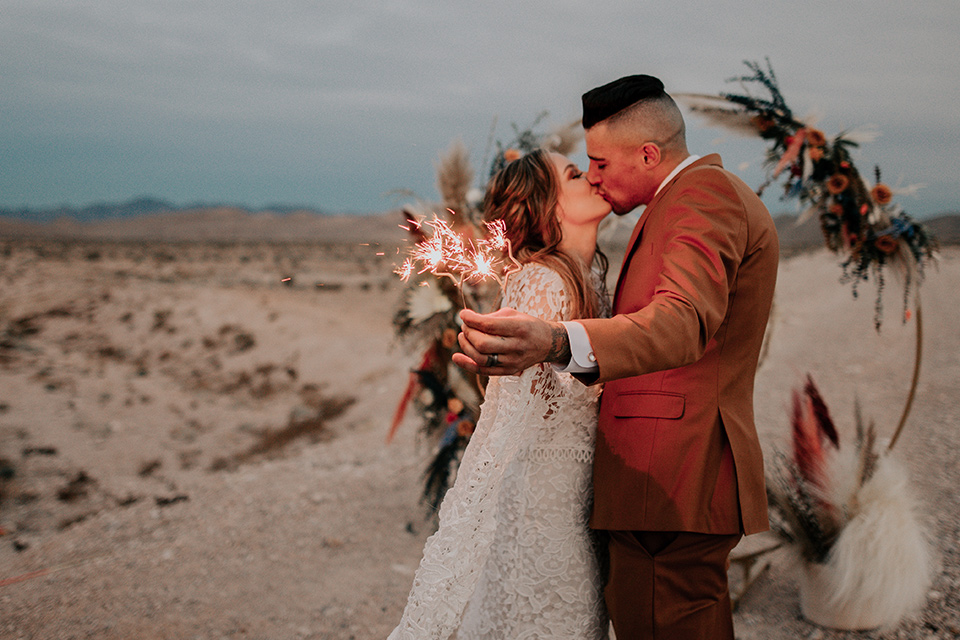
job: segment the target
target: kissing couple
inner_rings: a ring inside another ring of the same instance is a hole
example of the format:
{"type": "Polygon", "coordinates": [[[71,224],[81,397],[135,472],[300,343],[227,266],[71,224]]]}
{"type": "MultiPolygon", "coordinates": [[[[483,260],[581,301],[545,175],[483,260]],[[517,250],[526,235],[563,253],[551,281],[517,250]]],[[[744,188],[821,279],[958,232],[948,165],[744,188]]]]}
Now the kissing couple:
{"type": "Polygon", "coordinates": [[[779,248],[772,217],[752,189],[723,167],[719,155],[696,156],[687,152],[684,117],[658,78],[634,74],[582,94],[583,120],[589,167],[585,174],[564,156],[540,149],[511,162],[489,181],[483,208],[485,220],[503,220],[521,270],[508,278],[499,311],[484,315],[464,309],[456,364],[470,371],[491,376],[475,431],[463,455],[455,483],[440,505],[438,529],[427,541],[402,618],[389,639],[607,639],[611,621],[617,639],[734,640],[727,574],[729,553],[744,535],[768,529],[762,454],[754,422],[753,391],[758,360],[775,287],[779,248]],[[597,248],[597,226],[608,213],[625,214],[646,205],[630,239],[611,302],[604,288],[606,260],[597,248]]]}

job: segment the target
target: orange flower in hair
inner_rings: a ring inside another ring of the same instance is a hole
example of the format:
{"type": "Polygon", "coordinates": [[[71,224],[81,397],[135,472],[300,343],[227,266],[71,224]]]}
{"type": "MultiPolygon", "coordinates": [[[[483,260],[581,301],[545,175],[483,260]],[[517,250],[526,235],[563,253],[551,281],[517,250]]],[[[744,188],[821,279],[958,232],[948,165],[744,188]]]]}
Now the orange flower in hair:
{"type": "Polygon", "coordinates": [[[844,192],[849,186],[849,178],[842,174],[834,174],[829,179],[826,185],[829,192],[834,195],[838,195],[844,192]]]}
{"type": "Polygon", "coordinates": [[[511,148],[504,151],[504,159],[506,163],[510,163],[519,159],[522,155],[520,151],[513,148],[511,148]]]}
{"type": "Polygon", "coordinates": [[[807,151],[809,157],[812,162],[817,162],[823,158],[824,154],[823,148],[819,147],[810,147],[807,151]]]}
{"type": "Polygon", "coordinates": [[[879,183],[874,186],[870,193],[872,199],[879,205],[885,205],[891,202],[893,194],[891,188],[882,183],[879,183]]]}

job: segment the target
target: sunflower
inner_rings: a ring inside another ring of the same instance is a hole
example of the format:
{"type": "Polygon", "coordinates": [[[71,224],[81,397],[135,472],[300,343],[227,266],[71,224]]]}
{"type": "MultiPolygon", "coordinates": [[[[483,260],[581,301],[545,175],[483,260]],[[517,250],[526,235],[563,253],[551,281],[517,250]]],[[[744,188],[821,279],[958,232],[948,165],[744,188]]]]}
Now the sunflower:
{"type": "Polygon", "coordinates": [[[891,188],[882,183],[879,183],[873,187],[870,194],[875,203],[882,206],[888,204],[892,201],[893,194],[891,188]]]}
{"type": "Polygon", "coordinates": [[[822,147],[826,145],[826,138],[823,132],[820,130],[812,128],[807,128],[806,133],[806,140],[811,147],[822,147]]]}
{"type": "Polygon", "coordinates": [[[899,241],[891,235],[885,234],[876,238],[874,244],[877,249],[887,255],[891,255],[897,251],[899,247],[899,241]]]}
{"type": "Polygon", "coordinates": [[[837,173],[831,176],[827,182],[826,186],[829,192],[834,195],[838,195],[846,191],[850,183],[849,178],[845,175],[837,173]]]}

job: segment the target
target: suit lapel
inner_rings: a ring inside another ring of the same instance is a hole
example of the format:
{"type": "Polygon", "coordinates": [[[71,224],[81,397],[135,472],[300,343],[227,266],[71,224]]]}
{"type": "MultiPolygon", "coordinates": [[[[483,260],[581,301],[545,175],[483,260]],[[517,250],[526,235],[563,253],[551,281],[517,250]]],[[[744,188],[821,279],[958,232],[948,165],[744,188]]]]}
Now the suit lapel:
{"type": "Polygon", "coordinates": [[[649,207],[644,210],[634,228],[623,260],[621,266],[615,291],[613,305],[612,309],[614,314],[618,313],[621,291],[626,272],[636,250],[639,245],[642,234],[642,228],[649,216],[649,207]]]}
{"type": "Polygon", "coordinates": [[[617,313],[620,297],[622,285],[630,263],[640,244],[643,228],[652,215],[655,214],[655,209],[664,194],[673,183],[683,172],[682,171],[667,185],[665,185],[646,207],[634,228],[620,270],[614,297],[613,312],[617,313]]]}
{"type": "Polygon", "coordinates": [[[722,166],[719,156],[714,153],[697,160],[682,170],[676,175],[658,192],[647,206],[634,228],[620,270],[614,296],[613,309],[615,315],[618,311],[622,285],[630,263],[640,243],[642,235],[642,230],[649,218],[656,213],[656,207],[665,195],[681,176],[692,168],[705,165],[711,165],[722,166]]]}

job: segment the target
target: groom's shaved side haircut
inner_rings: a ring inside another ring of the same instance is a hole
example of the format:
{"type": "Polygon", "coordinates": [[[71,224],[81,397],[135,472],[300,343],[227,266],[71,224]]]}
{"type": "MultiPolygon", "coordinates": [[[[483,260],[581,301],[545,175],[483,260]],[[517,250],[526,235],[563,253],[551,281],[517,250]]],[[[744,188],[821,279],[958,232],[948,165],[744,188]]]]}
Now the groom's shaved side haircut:
{"type": "Polygon", "coordinates": [[[608,118],[604,123],[608,130],[614,131],[622,139],[638,145],[648,141],[656,143],[662,150],[677,149],[686,150],[685,125],[681,112],[671,97],[665,93],[663,97],[650,99],[635,103],[608,118]]]}
{"type": "Polygon", "coordinates": [[[645,75],[634,75],[621,78],[583,94],[583,125],[586,130],[601,122],[611,130],[616,130],[618,137],[629,143],[638,144],[648,141],[654,142],[664,149],[678,149],[686,151],[685,126],[681,112],[672,98],[665,91],[660,79],[645,75]]]}

